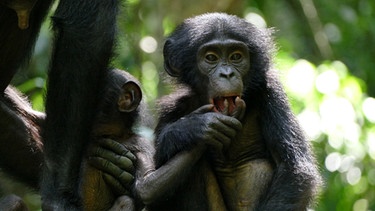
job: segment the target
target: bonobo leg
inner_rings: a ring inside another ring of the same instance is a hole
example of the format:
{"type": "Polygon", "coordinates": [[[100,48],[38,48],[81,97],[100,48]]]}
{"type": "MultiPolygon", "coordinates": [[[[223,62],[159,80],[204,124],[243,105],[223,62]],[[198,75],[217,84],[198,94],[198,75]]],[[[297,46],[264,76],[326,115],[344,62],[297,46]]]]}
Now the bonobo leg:
{"type": "Polygon", "coordinates": [[[82,208],[82,202],[80,192],[81,161],[91,137],[91,132],[98,103],[102,96],[102,90],[105,80],[110,59],[112,55],[116,29],[117,4],[118,0],[61,0],[53,18],[53,26],[56,41],[49,73],[49,79],[46,103],[46,120],[44,136],[45,161],[41,191],[44,209],[71,210],[78,210],[82,208]]]}

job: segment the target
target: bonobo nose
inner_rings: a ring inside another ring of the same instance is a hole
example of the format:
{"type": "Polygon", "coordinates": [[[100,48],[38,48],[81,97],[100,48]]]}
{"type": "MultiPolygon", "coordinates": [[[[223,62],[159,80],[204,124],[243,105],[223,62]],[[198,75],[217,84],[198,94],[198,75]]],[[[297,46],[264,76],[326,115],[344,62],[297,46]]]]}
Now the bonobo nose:
{"type": "Polygon", "coordinates": [[[231,68],[225,64],[223,64],[223,68],[222,66],[220,73],[220,77],[223,78],[229,79],[233,77],[234,75],[234,71],[231,69],[233,68],[231,68]]]}

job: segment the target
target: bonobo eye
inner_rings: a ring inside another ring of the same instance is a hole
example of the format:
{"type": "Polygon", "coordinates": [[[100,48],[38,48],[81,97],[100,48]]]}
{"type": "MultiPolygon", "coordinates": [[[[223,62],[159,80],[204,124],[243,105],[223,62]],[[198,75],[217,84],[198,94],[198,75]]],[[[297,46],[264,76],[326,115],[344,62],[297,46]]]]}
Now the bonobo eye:
{"type": "Polygon", "coordinates": [[[230,60],[233,62],[239,62],[241,61],[243,57],[241,53],[237,51],[235,52],[234,53],[230,55],[230,60]]]}
{"type": "Polygon", "coordinates": [[[218,56],[215,54],[211,52],[207,52],[205,56],[206,61],[210,62],[210,63],[218,61],[218,56]]]}

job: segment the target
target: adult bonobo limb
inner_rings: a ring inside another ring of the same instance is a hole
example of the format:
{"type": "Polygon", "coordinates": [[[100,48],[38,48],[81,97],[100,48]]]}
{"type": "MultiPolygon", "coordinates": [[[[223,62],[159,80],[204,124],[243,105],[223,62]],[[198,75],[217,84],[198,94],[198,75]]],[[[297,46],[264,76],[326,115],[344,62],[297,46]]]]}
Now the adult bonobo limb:
{"type": "Polygon", "coordinates": [[[43,203],[43,209],[50,210],[80,210],[82,206],[80,183],[80,177],[81,161],[91,137],[91,132],[98,102],[103,97],[101,92],[104,85],[109,63],[112,56],[116,30],[116,21],[118,6],[118,0],[86,0],[82,1],[70,0],[61,0],[53,17],[53,27],[55,34],[55,46],[49,73],[46,104],[46,121],[43,134],[45,159],[41,191],[43,203]]]}
{"type": "MultiPolygon", "coordinates": [[[[33,110],[28,102],[15,88],[8,86],[5,91],[3,96],[0,97],[0,126],[1,130],[0,137],[0,167],[3,172],[11,177],[9,178],[22,182],[32,189],[37,191],[39,188],[39,180],[41,175],[43,159],[43,144],[40,136],[41,126],[45,118],[44,114],[33,110]]],[[[11,195],[0,198],[0,210],[19,211],[28,210],[26,205],[20,197],[14,195],[11,195]]]]}
{"type": "Polygon", "coordinates": [[[156,128],[156,167],[160,166],[182,151],[189,151],[201,143],[205,143],[208,147],[207,153],[196,166],[196,170],[186,174],[202,176],[182,181],[180,186],[155,208],[170,210],[181,208],[187,210],[192,206],[200,210],[207,210],[210,193],[199,187],[206,186],[202,172],[202,163],[207,162],[213,170],[227,210],[305,210],[313,200],[320,182],[320,178],[311,149],[289,107],[286,95],[272,68],[272,55],[273,46],[269,30],[261,30],[242,19],[224,14],[214,13],[194,17],[183,22],[166,41],[164,48],[165,69],[183,88],[177,89],[175,93],[161,100],[161,112],[159,122],[156,128]]]}
{"type": "MultiPolygon", "coordinates": [[[[25,98],[18,91],[9,86],[5,91],[5,95],[0,102],[0,123],[2,130],[0,137],[0,151],[2,156],[0,158],[0,167],[14,179],[22,182],[37,192],[39,189],[39,182],[43,160],[43,142],[39,134],[45,118],[44,114],[33,110],[25,98]]],[[[129,207],[128,201],[118,196],[128,193],[133,180],[133,154],[129,152],[118,155],[114,154],[109,154],[93,150],[89,150],[88,154],[96,152],[91,156],[100,156],[110,160],[117,160],[119,156],[121,163],[115,163],[119,166],[102,167],[98,170],[90,167],[91,171],[97,172],[98,174],[113,175],[111,176],[106,176],[105,185],[92,182],[92,175],[87,175],[82,178],[84,184],[89,186],[97,191],[101,195],[91,204],[85,203],[85,208],[89,207],[89,210],[104,210],[100,208],[106,204],[107,208],[118,209],[125,206],[129,207]],[[113,199],[109,204],[107,198],[117,198],[115,204],[113,199]]],[[[108,89],[102,93],[112,93],[114,88],[121,82],[133,79],[130,75],[118,70],[109,71],[106,84],[108,89]]],[[[11,195],[0,200],[0,210],[18,210],[21,205],[26,208],[22,200],[18,197],[11,195]]],[[[134,115],[123,115],[124,123],[130,132],[131,126],[135,121],[134,115]]],[[[108,128],[101,127],[93,132],[100,133],[101,130],[112,129],[116,132],[116,127],[112,127],[108,124],[108,128]]],[[[98,122],[106,122],[108,117],[104,115],[98,115],[98,122]]],[[[127,148],[121,146],[121,149],[112,146],[110,150],[127,150],[127,148]]],[[[108,113],[116,113],[113,111],[101,110],[99,114],[108,113]]],[[[105,96],[104,102],[117,96],[105,96]]],[[[90,162],[97,166],[101,166],[94,162],[90,162]]],[[[111,107],[106,106],[105,109],[111,109],[111,107]]],[[[87,164],[85,169],[89,168],[87,164]]]]}
{"type": "MultiPolygon", "coordinates": [[[[45,160],[43,179],[41,183],[41,192],[45,210],[53,209],[68,210],[76,210],[82,207],[79,187],[80,171],[80,162],[89,141],[93,122],[93,118],[100,95],[109,61],[113,52],[113,46],[116,29],[116,19],[118,7],[118,0],[85,0],[81,1],[71,0],[60,0],[53,18],[53,26],[55,43],[49,73],[46,106],[47,117],[43,136],[45,140],[44,144],[45,160]]],[[[20,66],[27,63],[33,49],[41,24],[47,13],[53,1],[49,0],[0,0],[0,89],[1,95],[10,82],[15,73],[20,66]]]]}
{"type": "Polygon", "coordinates": [[[0,97],[0,126],[1,130],[0,137],[0,166],[2,170],[9,174],[14,178],[26,184],[34,189],[39,189],[39,181],[41,174],[41,165],[43,161],[42,149],[43,145],[40,135],[41,125],[45,118],[44,114],[33,110],[28,102],[17,90],[12,87],[8,86],[5,91],[4,96],[0,97]]]}

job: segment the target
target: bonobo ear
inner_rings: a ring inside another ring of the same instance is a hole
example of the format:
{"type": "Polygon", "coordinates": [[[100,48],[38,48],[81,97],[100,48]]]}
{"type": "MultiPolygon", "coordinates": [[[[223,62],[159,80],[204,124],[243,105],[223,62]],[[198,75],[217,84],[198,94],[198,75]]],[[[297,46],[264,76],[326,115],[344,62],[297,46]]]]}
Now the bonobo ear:
{"type": "Polygon", "coordinates": [[[138,106],[142,98],[142,93],[140,87],[135,82],[131,81],[125,83],[122,87],[122,88],[118,101],[118,108],[120,112],[131,112],[135,110],[138,106]]]}
{"type": "Polygon", "coordinates": [[[171,51],[170,47],[174,44],[172,44],[172,40],[168,39],[165,43],[163,51],[164,59],[164,68],[169,75],[173,77],[177,77],[181,75],[180,74],[181,71],[170,63],[171,51]]]}

